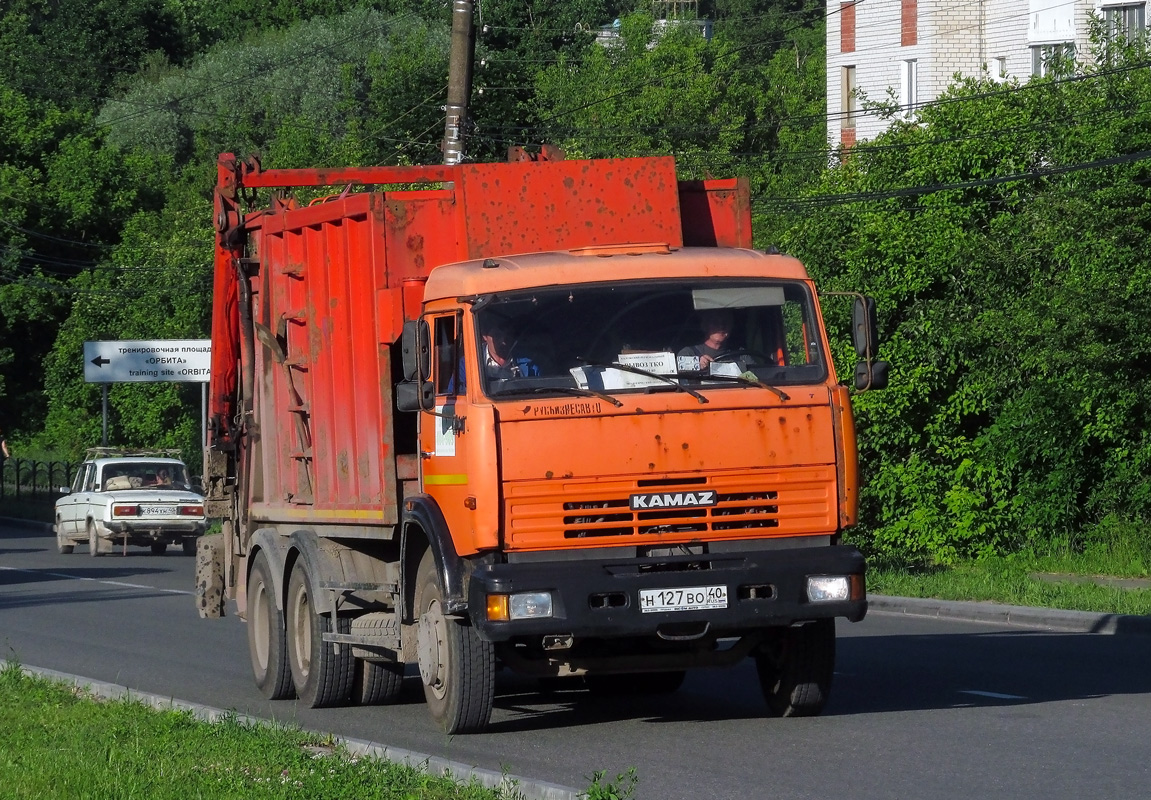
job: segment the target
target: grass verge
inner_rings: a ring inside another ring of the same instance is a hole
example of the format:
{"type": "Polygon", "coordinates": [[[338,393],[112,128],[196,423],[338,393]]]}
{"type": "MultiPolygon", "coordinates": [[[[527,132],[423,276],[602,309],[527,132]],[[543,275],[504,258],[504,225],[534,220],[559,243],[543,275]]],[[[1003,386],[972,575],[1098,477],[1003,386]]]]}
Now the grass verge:
{"type": "Polygon", "coordinates": [[[263,798],[440,800],[508,800],[520,796],[513,788],[499,792],[476,783],[463,784],[409,767],[371,758],[354,757],[321,737],[295,729],[268,725],[251,725],[234,719],[216,723],[201,722],[188,711],[158,711],[131,700],[100,701],[69,685],[25,674],[18,664],[10,662],[0,669],[0,793],[7,798],[76,798],[174,800],[198,798],[263,798]]]}
{"type": "Polygon", "coordinates": [[[874,594],[972,601],[988,601],[1014,605],[1120,614],[1151,615],[1151,590],[1121,588],[1113,586],[1073,582],[1070,577],[1085,574],[1074,570],[1060,571],[1047,580],[1040,578],[1034,566],[1007,558],[989,558],[945,568],[930,569],[877,567],[868,571],[868,592],[874,594]],[[1059,580],[1065,574],[1068,580],[1059,580]]]}

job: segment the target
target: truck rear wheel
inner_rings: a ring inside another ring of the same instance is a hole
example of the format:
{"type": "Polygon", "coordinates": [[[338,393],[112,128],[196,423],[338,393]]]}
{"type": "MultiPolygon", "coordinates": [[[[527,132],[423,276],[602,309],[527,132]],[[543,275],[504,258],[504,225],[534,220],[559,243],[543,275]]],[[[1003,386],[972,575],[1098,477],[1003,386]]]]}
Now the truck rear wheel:
{"type": "Polygon", "coordinates": [[[277,606],[271,571],[263,552],[256,554],[247,585],[247,631],[251,663],[256,684],[265,698],[272,700],[284,699],[294,695],[292,675],[288,664],[284,615],[277,606]]]}
{"type": "Polygon", "coordinates": [[[443,596],[431,550],[425,553],[417,574],[416,599],[417,649],[420,673],[430,714],[444,732],[450,734],[479,732],[487,727],[494,702],[495,655],[492,644],[481,639],[475,629],[464,621],[446,616],[444,610],[443,596]]]}
{"type": "MultiPolygon", "coordinates": [[[[336,647],[333,643],[323,641],[323,633],[336,632],[340,625],[340,619],[315,612],[314,594],[306,565],[302,560],[295,563],[289,583],[286,611],[288,658],[298,697],[304,703],[313,708],[329,707],[346,703],[349,698],[354,676],[355,662],[349,644],[336,647]]],[[[344,618],[342,633],[348,632],[348,620],[344,618]]]]}
{"type": "Polygon", "coordinates": [[[405,665],[401,663],[382,663],[356,659],[354,680],[351,695],[353,702],[362,705],[380,705],[393,703],[401,692],[405,665]]]}
{"type": "Polygon", "coordinates": [[[770,642],[764,644],[754,656],[760,684],[768,707],[772,714],[784,717],[816,716],[821,712],[830,692],[835,663],[835,619],[822,619],[802,626],[782,629],[770,642]]]}

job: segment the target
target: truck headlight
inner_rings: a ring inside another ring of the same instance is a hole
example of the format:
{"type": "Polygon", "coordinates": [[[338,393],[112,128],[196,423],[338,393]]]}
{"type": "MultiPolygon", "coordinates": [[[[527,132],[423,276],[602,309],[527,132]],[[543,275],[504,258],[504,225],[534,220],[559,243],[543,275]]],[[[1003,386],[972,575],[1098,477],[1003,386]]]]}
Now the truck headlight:
{"type": "Polygon", "coordinates": [[[859,576],[808,576],[807,581],[807,598],[812,603],[844,601],[851,599],[853,594],[852,589],[853,579],[859,576]]]}
{"type": "Polygon", "coordinates": [[[553,600],[550,592],[523,592],[512,594],[492,594],[487,596],[487,619],[494,621],[546,618],[553,616],[553,600]]]}

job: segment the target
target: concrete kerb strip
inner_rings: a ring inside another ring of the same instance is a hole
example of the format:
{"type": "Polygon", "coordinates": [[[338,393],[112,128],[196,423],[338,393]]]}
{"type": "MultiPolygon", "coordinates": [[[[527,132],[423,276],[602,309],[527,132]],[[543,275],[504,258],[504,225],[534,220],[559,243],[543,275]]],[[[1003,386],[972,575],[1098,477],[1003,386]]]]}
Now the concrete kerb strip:
{"type": "Polygon", "coordinates": [[[1151,616],[1138,616],[1008,605],[988,602],[952,601],[933,599],[872,595],[868,597],[869,610],[882,613],[941,618],[1033,628],[1064,632],[1116,635],[1151,635],[1151,616]]]}
{"type": "MultiPolygon", "coordinates": [[[[344,746],[350,754],[363,757],[368,756],[408,766],[436,776],[446,776],[462,783],[474,781],[488,788],[502,790],[510,797],[521,796],[527,800],[583,800],[585,793],[574,788],[476,767],[443,758],[354,738],[332,736],[333,740],[344,746]]],[[[106,699],[129,699],[159,710],[178,710],[191,712],[198,720],[217,722],[229,718],[252,726],[276,724],[268,720],[154,694],[133,690],[126,687],[44,668],[21,666],[25,673],[73,685],[95,696],[106,699]]]]}

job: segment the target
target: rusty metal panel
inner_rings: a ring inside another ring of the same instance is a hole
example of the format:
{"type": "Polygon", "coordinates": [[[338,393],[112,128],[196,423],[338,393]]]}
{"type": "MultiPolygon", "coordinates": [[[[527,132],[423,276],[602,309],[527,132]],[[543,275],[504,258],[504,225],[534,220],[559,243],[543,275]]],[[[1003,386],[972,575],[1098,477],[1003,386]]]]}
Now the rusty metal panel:
{"type": "MultiPolygon", "coordinates": [[[[699,404],[688,395],[667,395],[666,405],[679,404],[682,411],[630,413],[626,405],[618,410],[592,399],[581,404],[596,407],[599,416],[571,416],[565,419],[561,432],[556,432],[555,417],[534,418],[509,405],[509,413],[501,414],[501,448],[508,457],[501,459],[504,480],[513,481],[561,477],[588,478],[597,476],[678,474],[702,470],[735,470],[798,465],[835,465],[836,457],[830,407],[801,405],[766,408],[722,408],[720,402],[734,402],[716,394],[707,413],[698,413],[699,404]],[[587,447],[586,442],[612,442],[612,447],[587,447]],[[549,441],[550,447],[538,448],[539,441],[549,441]]],[[[820,392],[820,400],[828,397],[825,389],[820,392]]],[[[645,398],[644,405],[656,402],[645,398]]]]}
{"type": "Polygon", "coordinates": [[[398,290],[405,280],[424,279],[435,266],[466,259],[467,254],[460,242],[459,232],[462,228],[462,221],[457,217],[460,211],[454,192],[449,190],[395,192],[373,196],[373,214],[382,216],[386,226],[385,246],[387,251],[387,286],[398,290]]]}
{"type": "Polygon", "coordinates": [[[689,246],[732,247],[752,248],[752,227],[749,183],[746,178],[733,179],[716,179],[701,181],[684,181],[679,183],[679,197],[682,210],[684,245],[689,246]]]}
{"type": "Polygon", "coordinates": [[[262,272],[272,285],[271,300],[260,316],[283,343],[287,364],[267,371],[274,391],[261,407],[262,430],[267,438],[265,454],[276,454],[277,465],[265,464],[264,481],[282,490],[282,496],[268,496],[270,502],[283,502],[289,492],[295,504],[304,503],[319,511],[355,513],[354,518],[380,520],[379,516],[364,517],[361,511],[382,510],[385,524],[397,518],[394,454],[392,444],[390,351],[378,343],[379,296],[386,283],[386,270],[383,220],[372,214],[373,196],[360,194],[274,215],[263,222],[262,272]]]}
{"type": "Polygon", "coordinates": [[[467,165],[461,168],[462,202],[458,212],[467,223],[467,258],[476,258],[637,242],[662,242],[678,248],[683,242],[674,159],[667,157],[650,158],[467,165]]]}

